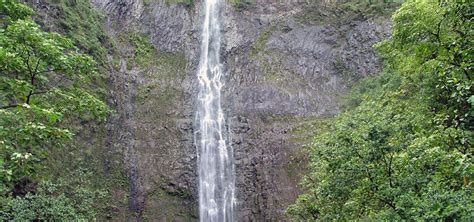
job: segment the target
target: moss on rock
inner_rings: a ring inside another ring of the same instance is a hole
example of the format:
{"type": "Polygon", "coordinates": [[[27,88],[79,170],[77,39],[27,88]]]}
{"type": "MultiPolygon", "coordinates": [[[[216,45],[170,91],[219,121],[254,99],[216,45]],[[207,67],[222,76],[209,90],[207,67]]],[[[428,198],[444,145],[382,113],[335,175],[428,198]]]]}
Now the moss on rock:
{"type": "Polygon", "coordinates": [[[367,1],[347,0],[341,1],[315,1],[308,3],[308,5],[296,18],[298,22],[305,24],[319,25],[332,24],[342,24],[359,19],[366,19],[367,17],[388,16],[397,8],[398,8],[403,0],[385,1],[367,1]]]}

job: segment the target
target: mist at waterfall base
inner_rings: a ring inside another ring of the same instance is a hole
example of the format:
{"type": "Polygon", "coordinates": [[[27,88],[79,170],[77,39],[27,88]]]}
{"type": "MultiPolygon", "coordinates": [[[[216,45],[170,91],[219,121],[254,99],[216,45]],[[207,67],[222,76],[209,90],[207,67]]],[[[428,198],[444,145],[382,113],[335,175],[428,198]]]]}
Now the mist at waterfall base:
{"type": "Polygon", "coordinates": [[[229,135],[226,129],[225,117],[221,105],[221,95],[223,67],[220,61],[221,34],[220,25],[222,0],[205,0],[202,7],[204,11],[203,15],[202,24],[201,52],[199,69],[197,76],[199,83],[199,92],[197,100],[198,104],[196,116],[197,130],[195,134],[195,140],[198,156],[199,192],[199,209],[200,221],[206,222],[223,221],[234,221],[235,191],[235,182],[233,152],[232,148],[228,142],[229,135]]]}

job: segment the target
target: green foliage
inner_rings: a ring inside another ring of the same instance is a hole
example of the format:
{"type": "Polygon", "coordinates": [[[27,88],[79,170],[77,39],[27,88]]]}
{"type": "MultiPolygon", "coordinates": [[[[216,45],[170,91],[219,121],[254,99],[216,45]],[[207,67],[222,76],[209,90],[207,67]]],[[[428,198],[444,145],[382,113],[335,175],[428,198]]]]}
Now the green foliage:
{"type": "Polygon", "coordinates": [[[129,42],[130,42],[133,47],[134,47],[134,51],[132,56],[136,63],[143,66],[150,65],[156,55],[156,51],[154,47],[151,43],[148,36],[142,35],[138,33],[132,33],[126,37],[128,37],[129,38],[125,40],[129,42]]]}
{"type": "Polygon", "coordinates": [[[0,179],[2,183],[0,187],[0,195],[5,204],[0,212],[4,218],[19,220],[31,220],[35,219],[50,220],[67,220],[84,218],[81,214],[88,215],[89,219],[94,217],[93,211],[82,213],[81,208],[90,207],[92,202],[81,197],[73,196],[82,192],[96,192],[87,189],[74,191],[74,195],[69,195],[61,190],[54,194],[41,189],[36,192],[35,183],[42,180],[41,176],[46,167],[45,162],[53,151],[57,152],[68,145],[75,133],[65,124],[68,120],[75,119],[85,121],[96,120],[104,122],[110,111],[106,104],[85,89],[97,75],[96,69],[97,65],[91,56],[80,53],[71,40],[53,32],[44,32],[29,16],[32,10],[18,2],[7,1],[8,5],[2,4],[0,8],[8,19],[4,20],[0,27],[0,179]],[[82,204],[76,204],[83,198],[82,204]],[[24,190],[21,186],[30,187],[24,190]]]}
{"type": "Polygon", "coordinates": [[[438,113],[437,120],[443,122],[446,126],[459,128],[469,128],[466,124],[470,124],[469,112],[470,106],[468,100],[472,94],[473,90],[472,70],[473,60],[472,21],[472,3],[445,3],[441,6],[433,3],[422,2],[420,3],[407,3],[398,11],[394,15],[395,26],[393,36],[393,41],[384,42],[378,46],[380,50],[388,59],[389,65],[405,73],[410,80],[418,80],[428,90],[422,95],[431,100],[433,108],[438,113]]]}
{"type": "Polygon", "coordinates": [[[277,27],[275,26],[271,26],[262,32],[258,38],[252,46],[252,50],[250,56],[254,57],[258,55],[258,53],[263,51],[265,50],[265,46],[271,36],[271,34],[277,30],[277,27]]]}
{"type": "Polygon", "coordinates": [[[243,10],[250,6],[253,2],[253,0],[229,0],[229,1],[233,6],[239,10],[243,10]]]}
{"type": "Polygon", "coordinates": [[[170,78],[183,78],[184,69],[186,66],[186,59],[184,53],[180,52],[172,52],[160,51],[150,42],[150,37],[141,33],[133,32],[131,33],[122,33],[120,39],[122,43],[131,46],[128,54],[126,54],[127,58],[127,65],[130,69],[131,65],[136,65],[141,68],[146,69],[150,69],[153,67],[158,67],[157,73],[161,79],[170,78]]]}
{"type": "Polygon", "coordinates": [[[107,74],[110,68],[107,63],[108,60],[107,55],[117,55],[117,49],[114,43],[107,34],[104,27],[105,19],[97,10],[92,7],[90,0],[46,0],[42,2],[49,12],[45,12],[42,8],[35,16],[35,19],[43,29],[49,31],[53,30],[63,34],[73,42],[80,52],[91,55],[98,64],[97,69],[98,75],[91,76],[91,83],[87,86],[93,94],[104,98],[106,94],[107,74]]]}
{"type": "Polygon", "coordinates": [[[3,203],[0,209],[0,220],[5,221],[23,221],[42,220],[46,221],[83,220],[93,220],[99,212],[104,210],[104,206],[100,204],[106,198],[107,194],[105,191],[97,190],[92,190],[84,188],[84,184],[75,184],[53,183],[48,181],[44,181],[40,185],[36,193],[29,193],[22,197],[13,198],[11,197],[0,197],[0,201],[3,203]]]}
{"type": "MultiPolygon", "coordinates": [[[[194,5],[194,0],[165,0],[166,4],[183,4],[187,7],[190,7],[194,5]]],[[[150,3],[150,0],[147,0],[143,3],[148,4],[150,3]]]]}
{"type": "Polygon", "coordinates": [[[8,22],[14,20],[22,19],[29,16],[33,14],[33,11],[28,7],[23,4],[18,3],[16,0],[0,0],[0,24],[3,24],[8,22]]]}
{"type": "MultiPolygon", "coordinates": [[[[51,21],[57,27],[69,38],[75,43],[81,51],[91,55],[100,63],[105,62],[106,53],[114,50],[112,43],[107,35],[103,30],[102,26],[104,18],[92,7],[89,0],[47,0],[51,9],[57,11],[57,15],[58,17],[51,21]]],[[[51,18],[44,17],[41,21],[50,21],[51,18]]],[[[50,27],[52,24],[44,24],[44,26],[50,27]]]]}
{"type": "Polygon", "coordinates": [[[474,214],[471,178],[474,172],[472,156],[474,151],[472,147],[473,130],[472,99],[473,93],[472,69],[472,3],[438,3],[426,1],[406,2],[394,15],[393,38],[377,45],[387,62],[385,70],[381,75],[364,80],[353,91],[346,111],[335,118],[329,131],[316,137],[310,149],[311,157],[309,172],[301,183],[306,190],[287,210],[287,214],[298,220],[334,220],[338,221],[353,220],[470,220],[474,214]]]}

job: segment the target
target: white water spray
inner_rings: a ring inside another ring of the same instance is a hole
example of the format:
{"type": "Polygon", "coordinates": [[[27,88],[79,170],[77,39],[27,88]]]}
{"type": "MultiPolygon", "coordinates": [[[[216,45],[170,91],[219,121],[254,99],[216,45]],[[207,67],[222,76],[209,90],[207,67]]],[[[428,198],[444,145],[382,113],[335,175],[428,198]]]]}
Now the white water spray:
{"type": "Polygon", "coordinates": [[[204,17],[202,29],[202,37],[200,63],[198,75],[199,85],[198,104],[198,108],[196,116],[196,122],[198,126],[195,137],[195,143],[197,148],[198,156],[199,190],[199,201],[200,221],[205,222],[211,222],[234,221],[234,214],[235,184],[233,151],[228,141],[229,136],[226,130],[225,119],[223,111],[221,107],[221,95],[223,67],[220,61],[221,33],[220,26],[220,16],[221,0],[204,0],[204,17]]]}

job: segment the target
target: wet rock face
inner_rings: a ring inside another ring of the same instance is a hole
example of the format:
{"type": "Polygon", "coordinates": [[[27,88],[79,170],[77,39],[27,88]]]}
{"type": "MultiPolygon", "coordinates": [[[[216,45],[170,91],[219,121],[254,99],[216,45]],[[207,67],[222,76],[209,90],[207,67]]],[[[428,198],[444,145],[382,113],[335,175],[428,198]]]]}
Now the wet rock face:
{"type": "Polygon", "coordinates": [[[230,110],[240,113],[259,112],[277,114],[306,115],[312,116],[334,114],[338,112],[336,96],[347,90],[348,85],[358,78],[376,73],[380,64],[372,45],[389,36],[390,26],[387,19],[373,19],[352,21],[346,24],[333,24],[309,25],[295,21],[297,16],[303,12],[302,4],[276,7],[262,4],[249,11],[241,12],[230,12],[227,36],[228,43],[226,59],[230,75],[228,94],[233,101],[230,110]],[[238,25],[231,23],[236,21],[238,25]],[[237,33],[237,37],[232,36],[237,33]]]}
{"type": "MultiPolygon", "coordinates": [[[[231,142],[236,158],[237,216],[238,221],[271,221],[284,220],[284,210],[296,197],[299,192],[297,186],[301,170],[292,168],[291,163],[306,141],[300,139],[294,132],[305,120],[332,116],[338,112],[338,96],[346,92],[352,83],[361,77],[374,74],[379,70],[380,62],[372,48],[373,44],[390,35],[390,23],[386,17],[359,18],[348,22],[311,24],[299,19],[308,5],[295,1],[277,4],[253,3],[242,10],[226,3],[223,20],[224,45],[221,53],[226,69],[223,103],[232,137],[231,142]]],[[[124,149],[126,166],[129,172],[135,173],[135,194],[131,193],[130,198],[136,198],[136,211],[149,220],[167,221],[197,220],[196,153],[193,143],[195,101],[197,93],[196,71],[198,65],[200,33],[200,1],[194,1],[193,5],[178,4],[149,0],[92,0],[94,6],[106,15],[108,31],[112,37],[118,39],[123,32],[138,32],[148,35],[158,53],[172,53],[173,61],[157,59],[155,63],[143,67],[135,66],[127,67],[127,44],[120,45],[123,64],[111,77],[111,100],[115,101],[118,115],[111,123],[110,144],[115,144],[113,149],[124,149]],[[174,60],[185,60],[184,64],[174,60]]]]}
{"type": "Polygon", "coordinates": [[[284,209],[297,197],[298,169],[291,169],[292,156],[296,155],[304,141],[295,141],[294,128],[298,127],[302,120],[327,117],[338,113],[338,97],[349,89],[350,85],[362,77],[378,73],[380,66],[380,60],[371,46],[390,35],[390,20],[384,17],[360,18],[346,22],[312,25],[298,19],[305,12],[303,3],[269,4],[253,4],[245,11],[237,11],[229,6],[226,11],[226,42],[225,59],[228,72],[224,103],[231,120],[237,173],[237,186],[239,202],[238,217],[245,221],[269,221],[284,220],[284,209]]]}
{"type": "Polygon", "coordinates": [[[110,92],[118,117],[110,121],[109,140],[115,150],[122,150],[130,185],[129,196],[129,208],[132,215],[155,221],[186,220],[193,220],[197,218],[196,173],[196,154],[193,141],[194,99],[195,84],[194,71],[198,65],[195,59],[196,50],[199,43],[196,39],[189,8],[181,4],[168,5],[163,1],[134,1],[130,0],[116,1],[94,0],[93,5],[107,16],[107,31],[117,44],[118,54],[122,65],[111,73],[110,82],[110,92]],[[136,50],[133,42],[124,41],[137,33],[152,44],[153,55],[140,63],[135,61],[136,50]],[[119,123],[123,121],[130,123],[126,125],[119,123]]]}

